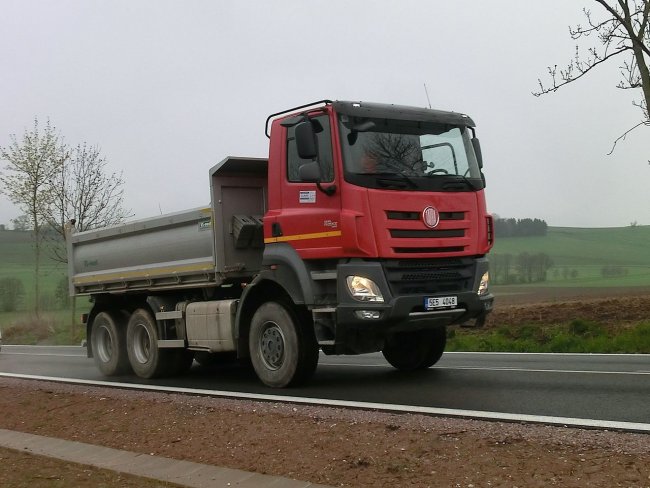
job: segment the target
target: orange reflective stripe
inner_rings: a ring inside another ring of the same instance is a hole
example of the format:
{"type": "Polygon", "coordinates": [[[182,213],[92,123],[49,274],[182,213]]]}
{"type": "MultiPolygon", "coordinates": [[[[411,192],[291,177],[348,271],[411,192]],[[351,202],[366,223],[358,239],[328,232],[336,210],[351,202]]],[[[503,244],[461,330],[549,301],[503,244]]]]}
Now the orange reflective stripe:
{"type": "Polygon", "coordinates": [[[264,239],[265,244],[272,243],[283,242],[299,240],[314,239],[332,237],[336,237],[341,235],[341,231],[330,231],[326,232],[306,234],[301,234],[268,238],[264,239]]]}

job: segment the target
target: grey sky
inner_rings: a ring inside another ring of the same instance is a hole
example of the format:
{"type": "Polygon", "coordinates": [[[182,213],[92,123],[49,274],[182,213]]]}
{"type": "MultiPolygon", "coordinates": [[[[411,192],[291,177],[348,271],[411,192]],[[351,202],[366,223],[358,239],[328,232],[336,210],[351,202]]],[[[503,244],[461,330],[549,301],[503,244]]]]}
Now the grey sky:
{"type": "MultiPolygon", "coordinates": [[[[574,47],[566,27],[583,21],[582,6],[599,11],[593,0],[528,2],[504,0],[454,2],[442,1],[207,1],[66,1],[0,0],[0,145],[7,146],[12,132],[20,136],[36,115],[43,123],[48,116],[69,143],[99,144],[112,169],[124,173],[127,206],[140,218],[208,203],[208,168],[228,155],[267,157],[264,121],[269,113],[323,98],[383,102],[423,106],[427,104],[423,83],[427,85],[433,108],[466,112],[476,121],[486,164],[488,209],[505,217],[539,217],[551,225],[594,227],[650,224],[648,129],[639,129],[607,157],[614,139],[641,119],[639,110],[631,105],[634,93],[615,89],[618,64],[606,65],[578,83],[540,99],[530,95],[549,64],[563,65],[573,54],[574,47]]],[[[4,196],[0,196],[0,225],[20,213],[4,196]]]]}

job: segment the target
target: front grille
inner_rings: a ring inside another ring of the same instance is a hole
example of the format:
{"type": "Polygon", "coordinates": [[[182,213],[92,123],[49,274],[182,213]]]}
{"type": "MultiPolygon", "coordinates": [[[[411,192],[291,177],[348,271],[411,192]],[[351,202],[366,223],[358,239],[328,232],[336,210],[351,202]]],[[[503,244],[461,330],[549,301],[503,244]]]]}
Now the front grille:
{"type": "Polygon", "coordinates": [[[427,247],[407,248],[397,247],[393,248],[396,253],[412,254],[421,253],[447,253],[462,252],[466,249],[462,246],[456,246],[452,247],[427,247]]]}
{"type": "MultiPolygon", "coordinates": [[[[421,220],[421,212],[397,211],[386,211],[387,217],[390,220],[421,220]]],[[[462,220],[466,217],[464,212],[440,212],[439,215],[441,221],[450,220],[462,220]]]]}
{"type": "Polygon", "coordinates": [[[461,237],[465,236],[465,229],[436,230],[422,230],[400,229],[391,229],[390,232],[391,237],[396,238],[440,238],[461,237]]]}
{"type": "Polygon", "coordinates": [[[473,279],[475,272],[475,261],[471,258],[458,258],[456,259],[438,259],[388,260],[383,262],[384,271],[392,293],[397,296],[416,294],[458,293],[471,290],[473,286],[473,279]]]}
{"type": "Polygon", "coordinates": [[[422,254],[439,255],[445,253],[464,253],[467,242],[466,237],[470,225],[466,220],[466,213],[462,211],[446,212],[439,212],[439,226],[433,229],[426,228],[422,219],[422,213],[414,211],[385,210],[390,238],[389,245],[394,253],[407,255],[422,254]]]}

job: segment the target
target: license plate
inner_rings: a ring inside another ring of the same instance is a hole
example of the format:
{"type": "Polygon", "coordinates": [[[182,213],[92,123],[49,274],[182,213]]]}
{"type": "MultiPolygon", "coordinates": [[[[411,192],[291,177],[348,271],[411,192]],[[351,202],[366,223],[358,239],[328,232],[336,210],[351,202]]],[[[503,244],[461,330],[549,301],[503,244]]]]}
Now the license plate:
{"type": "Polygon", "coordinates": [[[446,297],[429,297],[425,298],[424,305],[426,310],[429,310],[441,308],[456,307],[457,305],[457,296],[448,296],[446,297]]]}

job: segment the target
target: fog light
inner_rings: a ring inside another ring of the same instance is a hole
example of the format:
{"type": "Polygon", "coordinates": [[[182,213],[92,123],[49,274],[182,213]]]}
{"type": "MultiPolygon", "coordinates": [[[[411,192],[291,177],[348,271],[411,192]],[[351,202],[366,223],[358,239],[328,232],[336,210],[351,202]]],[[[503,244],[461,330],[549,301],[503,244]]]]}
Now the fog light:
{"type": "Polygon", "coordinates": [[[363,310],[358,310],[360,311],[355,311],[357,318],[364,320],[376,320],[381,318],[381,312],[377,311],[363,310]]]}
{"type": "Polygon", "coordinates": [[[477,292],[479,296],[482,296],[488,294],[489,280],[489,273],[487,270],[483,275],[480,282],[477,292]]]}

